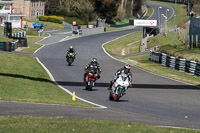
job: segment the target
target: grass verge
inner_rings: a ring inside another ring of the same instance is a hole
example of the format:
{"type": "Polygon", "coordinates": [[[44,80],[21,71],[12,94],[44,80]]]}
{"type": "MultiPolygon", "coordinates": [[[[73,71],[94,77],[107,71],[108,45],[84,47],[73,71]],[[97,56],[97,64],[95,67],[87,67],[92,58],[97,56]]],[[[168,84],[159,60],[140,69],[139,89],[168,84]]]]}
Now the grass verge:
{"type": "Polygon", "coordinates": [[[0,53],[0,63],[1,61],[0,68],[0,100],[13,101],[17,101],[36,102],[40,103],[59,104],[69,105],[84,106],[93,106],[79,100],[73,101],[71,96],[59,88],[53,83],[50,80],[48,75],[44,69],[38,64],[35,58],[31,57],[24,56],[5,53],[0,53]]]}
{"type": "Polygon", "coordinates": [[[37,37],[39,36],[36,37],[27,37],[28,44],[28,48],[24,47],[21,51],[21,52],[26,53],[34,53],[34,51],[35,51],[43,45],[36,44],[34,43],[41,40],[42,39],[44,38],[42,37],[37,37]]]}
{"type": "Polygon", "coordinates": [[[136,123],[122,122],[117,122],[105,120],[80,119],[74,119],[58,117],[54,118],[39,117],[25,116],[1,116],[0,119],[0,132],[19,133],[36,133],[34,132],[41,133],[46,133],[44,132],[53,133],[73,133],[71,132],[78,133],[200,133],[200,131],[198,130],[179,129],[166,127],[157,127],[148,125],[144,125],[136,123]]]}
{"type": "Polygon", "coordinates": [[[43,29],[64,29],[64,25],[62,24],[55,23],[51,22],[40,21],[30,20],[25,20],[32,23],[38,22],[39,23],[43,23],[43,29]]]}
{"type": "Polygon", "coordinates": [[[112,55],[113,56],[118,56],[127,55],[135,53],[138,53],[139,51],[140,40],[141,38],[142,32],[135,32],[130,34],[125,37],[123,37],[116,40],[118,41],[111,41],[108,45],[104,45],[104,46],[108,53],[112,55]]]}
{"type": "Polygon", "coordinates": [[[151,6],[147,6],[147,10],[148,10],[147,14],[143,17],[143,19],[147,19],[151,16],[153,12],[153,8],[151,6]]]}
{"type": "MultiPolygon", "coordinates": [[[[69,105],[80,106],[94,106],[87,103],[80,101],[81,100],[72,101],[72,97],[61,89],[50,80],[48,75],[44,69],[40,66],[34,57],[25,56],[6,53],[0,53],[0,63],[1,61],[0,68],[0,100],[13,101],[17,101],[36,102],[40,103],[59,104],[69,105]]],[[[40,45],[34,43],[42,39],[44,37],[27,37],[29,47],[27,48],[22,49],[21,51],[27,53],[32,53],[42,45],[40,45]]]]}

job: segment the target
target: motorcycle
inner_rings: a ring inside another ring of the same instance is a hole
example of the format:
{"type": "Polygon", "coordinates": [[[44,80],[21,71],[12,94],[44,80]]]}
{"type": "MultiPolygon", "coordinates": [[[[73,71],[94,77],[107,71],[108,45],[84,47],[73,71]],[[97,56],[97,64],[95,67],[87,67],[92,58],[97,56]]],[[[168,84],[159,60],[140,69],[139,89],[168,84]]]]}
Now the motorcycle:
{"type": "Polygon", "coordinates": [[[86,90],[92,91],[92,89],[95,85],[95,83],[98,77],[97,68],[93,67],[90,67],[88,73],[87,73],[85,78],[86,90]]]}
{"type": "Polygon", "coordinates": [[[67,60],[69,67],[74,61],[74,57],[76,56],[72,53],[68,53],[66,56],[66,62],[67,60]]]}
{"type": "Polygon", "coordinates": [[[129,85],[129,81],[127,75],[126,75],[122,73],[117,80],[113,83],[109,96],[109,100],[119,101],[119,100],[125,93],[125,92],[127,89],[129,85]]]}

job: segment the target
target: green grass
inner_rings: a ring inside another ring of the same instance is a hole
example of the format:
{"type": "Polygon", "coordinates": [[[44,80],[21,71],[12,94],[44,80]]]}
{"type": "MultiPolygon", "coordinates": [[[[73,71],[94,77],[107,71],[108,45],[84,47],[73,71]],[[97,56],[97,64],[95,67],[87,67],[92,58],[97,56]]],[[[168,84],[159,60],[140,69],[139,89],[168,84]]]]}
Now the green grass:
{"type": "Polygon", "coordinates": [[[147,19],[151,16],[153,12],[153,8],[149,6],[147,6],[148,12],[147,13],[143,18],[143,19],[147,19]]]}
{"type": "Polygon", "coordinates": [[[22,116],[0,116],[0,132],[4,133],[36,133],[34,132],[41,133],[74,133],[126,133],[200,133],[200,131],[198,130],[179,129],[166,127],[159,127],[147,125],[137,124],[139,123],[121,122],[117,122],[105,120],[82,119],[74,119],[59,117],[54,118],[50,117],[42,117],[22,116]]]}
{"type": "Polygon", "coordinates": [[[148,48],[154,47],[155,46],[159,46],[161,47],[159,51],[176,57],[183,58],[190,60],[194,60],[195,61],[200,62],[200,52],[198,48],[190,49],[188,49],[185,43],[178,39],[178,35],[177,33],[176,44],[177,47],[175,49],[174,40],[174,32],[170,32],[167,37],[158,35],[149,39],[148,40],[148,48]]]}
{"type": "Polygon", "coordinates": [[[4,27],[2,26],[0,26],[0,41],[6,41],[7,43],[7,41],[11,42],[15,40],[5,37],[4,36],[4,27]]]}
{"type": "Polygon", "coordinates": [[[0,36],[3,36],[4,34],[4,27],[2,26],[0,26],[0,36]]]}
{"type": "Polygon", "coordinates": [[[39,36],[38,32],[30,29],[25,28],[27,29],[15,28],[13,28],[12,31],[12,33],[16,33],[16,31],[26,31],[26,35],[37,36],[39,36]]]}
{"type": "Polygon", "coordinates": [[[34,31],[30,29],[23,29],[21,30],[26,31],[26,35],[35,36],[39,36],[39,33],[36,31],[34,31]]]}
{"type": "Polygon", "coordinates": [[[26,21],[34,23],[35,22],[43,23],[43,29],[64,29],[64,25],[62,24],[55,23],[51,22],[39,21],[30,20],[26,20],[26,21]]]}
{"type": "Polygon", "coordinates": [[[73,101],[71,96],[59,88],[53,83],[50,81],[49,77],[46,72],[37,62],[35,58],[31,57],[4,53],[0,53],[0,63],[1,61],[0,68],[0,100],[16,101],[37,102],[41,103],[62,104],[67,105],[86,106],[90,106],[90,105],[79,100],[73,101]]]}
{"type": "Polygon", "coordinates": [[[120,38],[114,41],[111,41],[108,45],[104,45],[104,47],[107,51],[107,52],[113,56],[119,56],[124,55],[122,54],[123,52],[121,51],[125,51],[124,52],[125,55],[133,54],[134,53],[138,53],[139,51],[140,40],[141,38],[142,32],[138,32],[136,33],[132,33],[126,36],[127,37],[120,38]]]}
{"type": "MultiPolygon", "coordinates": [[[[37,102],[41,103],[62,104],[66,105],[83,106],[94,106],[83,102],[79,100],[74,101],[70,100],[72,99],[71,95],[68,94],[56,86],[54,83],[50,81],[49,77],[46,72],[38,63],[35,58],[31,57],[11,54],[5,53],[0,53],[0,63],[1,61],[0,68],[0,100],[16,101],[37,102]]],[[[28,43],[28,48],[24,48],[20,51],[26,53],[32,53],[40,47],[42,46],[34,43],[40,40],[44,37],[27,37],[28,43]]]]}
{"type": "Polygon", "coordinates": [[[16,40],[14,40],[0,35],[0,41],[7,42],[12,42],[16,40]]]}
{"type": "Polygon", "coordinates": [[[129,20],[134,19],[134,17],[129,17],[125,18],[121,20],[116,22],[115,24],[118,25],[129,23],[129,20]]]}
{"type": "Polygon", "coordinates": [[[21,51],[21,52],[26,53],[34,53],[34,51],[35,51],[43,45],[35,44],[35,42],[39,41],[44,37],[27,37],[28,44],[28,48],[23,48],[21,51]]]}

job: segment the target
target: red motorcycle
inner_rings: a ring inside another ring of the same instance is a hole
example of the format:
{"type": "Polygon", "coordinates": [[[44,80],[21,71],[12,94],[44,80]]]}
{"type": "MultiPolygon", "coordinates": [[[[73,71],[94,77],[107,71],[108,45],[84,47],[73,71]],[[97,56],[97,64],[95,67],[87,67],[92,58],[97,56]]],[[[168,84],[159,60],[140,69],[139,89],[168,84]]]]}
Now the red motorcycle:
{"type": "Polygon", "coordinates": [[[88,73],[87,73],[85,78],[86,90],[92,91],[92,89],[95,85],[95,83],[98,78],[97,68],[93,67],[90,67],[88,73]]]}

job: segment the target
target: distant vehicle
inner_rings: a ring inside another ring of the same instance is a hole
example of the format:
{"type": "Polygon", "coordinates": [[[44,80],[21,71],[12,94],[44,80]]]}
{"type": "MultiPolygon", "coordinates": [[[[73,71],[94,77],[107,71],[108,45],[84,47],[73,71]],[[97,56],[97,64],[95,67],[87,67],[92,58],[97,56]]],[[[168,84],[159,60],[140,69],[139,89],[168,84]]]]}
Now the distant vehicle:
{"type": "Polygon", "coordinates": [[[43,27],[43,23],[33,23],[33,25],[34,29],[38,28],[42,29],[43,27]]]}

